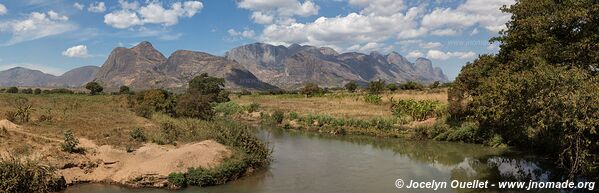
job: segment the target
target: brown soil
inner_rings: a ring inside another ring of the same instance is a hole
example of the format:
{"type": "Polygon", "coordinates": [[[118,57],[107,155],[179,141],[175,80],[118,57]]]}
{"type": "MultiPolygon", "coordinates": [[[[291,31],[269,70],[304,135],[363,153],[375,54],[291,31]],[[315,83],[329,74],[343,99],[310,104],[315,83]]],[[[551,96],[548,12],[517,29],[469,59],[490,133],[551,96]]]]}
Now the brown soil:
{"type": "MultiPolygon", "coordinates": [[[[1,137],[9,141],[23,141],[33,148],[33,154],[26,157],[30,159],[37,159],[44,163],[58,168],[58,174],[63,176],[68,184],[94,182],[118,184],[135,187],[165,187],[167,183],[166,177],[172,172],[184,172],[191,167],[211,168],[219,165],[226,159],[232,156],[232,151],[223,145],[211,140],[207,140],[196,143],[182,145],[178,147],[153,144],[148,143],[133,152],[127,152],[108,145],[98,146],[93,141],[83,138],[79,138],[80,143],[79,147],[85,148],[85,154],[68,154],[59,150],[59,145],[63,140],[30,133],[22,129],[18,125],[6,120],[0,120],[0,129],[4,128],[9,132],[1,137]]],[[[9,147],[3,145],[0,149],[0,154],[4,156],[8,155],[9,147]]]]}

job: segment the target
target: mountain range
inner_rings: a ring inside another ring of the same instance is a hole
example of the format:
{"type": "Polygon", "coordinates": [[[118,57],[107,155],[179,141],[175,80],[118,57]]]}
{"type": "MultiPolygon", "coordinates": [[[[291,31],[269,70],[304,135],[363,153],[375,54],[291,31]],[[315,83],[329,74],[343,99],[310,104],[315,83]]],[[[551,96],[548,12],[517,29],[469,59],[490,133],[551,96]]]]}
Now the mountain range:
{"type": "Polygon", "coordinates": [[[296,89],[308,82],[316,83],[324,87],[340,87],[350,81],[355,81],[362,83],[381,79],[387,82],[399,82],[414,81],[428,83],[436,81],[447,82],[447,78],[439,68],[433,68],[431,60],[419,58],[413,63],[394,51],[385,55],[375,52],[368,54],[354,52],[340,53],[330,48],[294,44],[289,46],[277,46],[261,43],[248,44],[233,49],[226,53],[224,57],[216,56],[202,52],[183,50],[176,51],[167,58],[148,42],[142,42],[131,48],[118,47],[114,49],[101,67],[91,66],[82,67],[71,70],[60,76],[50,75],[37,70],[33,70],[20,67],[13,68],[0,72],[0,86],[61,87],[80,87],[89,81],[96,81],[109,88],[115,88],[124,85],[137,89],[160,88],[180,88],[185,87],[186,83],[194,77],[202,73],[225,79],[227,89],[273,90],[279,88],[286,89],[296,89]]]}

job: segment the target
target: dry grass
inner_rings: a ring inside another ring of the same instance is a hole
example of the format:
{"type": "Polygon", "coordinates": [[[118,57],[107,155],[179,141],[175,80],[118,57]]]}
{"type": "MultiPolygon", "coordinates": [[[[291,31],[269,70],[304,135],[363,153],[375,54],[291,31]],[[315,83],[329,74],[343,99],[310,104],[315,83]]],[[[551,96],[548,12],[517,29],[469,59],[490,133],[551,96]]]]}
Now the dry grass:
{"type": "Polygon", "coordinates": [[[233,96],[231,97],[234,102],[244,105],[255,103],[259,104],[261,108],[267,111],[282,110],[288,112],[296,112],[300,114],[324,114],[336,117],[362,119],[367,119],[377,117],[387,117],[392,116],[389,105],[389,102],[392,97],[395,100],[401,99],[432,100],[437,100],[447,104],[447,90],[433,90],[431,91],[398,91],[394,93],[387,93],[383,94],[383,103],[380,105],[366,103],[363,99],[364,93],[352,93],[342,92],[330,93],[323,96],[307,98],[302,95],[254,95],[242,96],[238,98],[233,96]]]}
{"type": "Polygon", "coordinates": [[[64,95],[60,94],[42,95],[0,94],[0,119],[4,119],[5,112],[14,110],[13,103],[17,97],[23,97],[28,99],[33,106],[32,119],[29,123],[21,123],[23,129],[27,130],[28,132],[54,138],[62,139],[62,134],[64,130],[72,130],[77,137],[83,137],[93,140],[100,145],[108,144],[120,147],[130,146],[129,131],[137,127],[143,127],[147,129],[158,129],[153,123],[146,119],[137,116],[127,108],[127,102],[125,96],[97,96],[75,95],[64,95]],[[52,117],[51,121],[41,121],[39,120],[42,115],[52,117]]]}

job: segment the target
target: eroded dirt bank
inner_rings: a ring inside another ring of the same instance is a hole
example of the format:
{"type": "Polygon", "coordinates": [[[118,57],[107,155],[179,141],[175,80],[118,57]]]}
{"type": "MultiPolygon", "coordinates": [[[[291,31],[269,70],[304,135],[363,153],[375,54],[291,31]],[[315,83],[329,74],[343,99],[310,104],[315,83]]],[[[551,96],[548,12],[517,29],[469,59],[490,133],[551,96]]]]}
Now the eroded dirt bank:
{"type": "Polygon", "coordinates": [[[79,147],[85,148],[85,153],[77,154],[71,154],[60,151],[61,139],[54,138],[33,134],[6,120],[0,120],[0,129],[4,128],[1,136],[4,142],[0,148],[0,155],[8,156],[17,154],[14,147],[21,143],[31,147],[30,153],[24,156],[28,159],[34,159],[58,169],[57,174],[63,176],[69,185],[80,183],[108,183],[124,185],[134,187],[167,187],[167,175],[173,172],[184,172],[191,167],[211,168],[219,165],[226,159],[232,156],[232,151],[224,145],[211,140],[207,140],[195,143],[181,145],[177,147],[147,143],[133,152],[117,149],[107,145],[99,146],[92,141],[84,138],[79,138],[80,143],[79,147]]]}

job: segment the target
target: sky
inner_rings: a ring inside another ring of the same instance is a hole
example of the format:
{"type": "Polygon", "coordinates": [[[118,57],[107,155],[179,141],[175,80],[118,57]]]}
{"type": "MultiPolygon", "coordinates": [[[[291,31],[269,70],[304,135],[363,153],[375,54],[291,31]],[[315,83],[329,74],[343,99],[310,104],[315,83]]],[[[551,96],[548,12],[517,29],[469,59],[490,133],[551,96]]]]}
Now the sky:
{"type": "Polygon", "coordinates": [[[368,53],[375,51],[385,54],[395,51],[413,61],[420,56],[433,60],[433,65],[442,69],[452,81],[465,64],[483,54],[492,54],[498,52],[498,43],[490,43],[489,39],[498,35],[510,18],[509,14],[503,13],[498,9],[505,5],[512,5],[514,0],[326,0],[126,0],[52,0],[1,0],[0,5],[0,71],[18,66],[44,71],[50,74],[59,75],[73,68],[90,65],[101,66],[114,47],[131,47],[142,41],[149,41],[167,57],[173,52],[180,49],[200,51],[222,56],[226,51],[239,46],[256,42],[261,42],[277,45],[295,44],[332,47],[339,52],[357,52],[368,53]]]}

